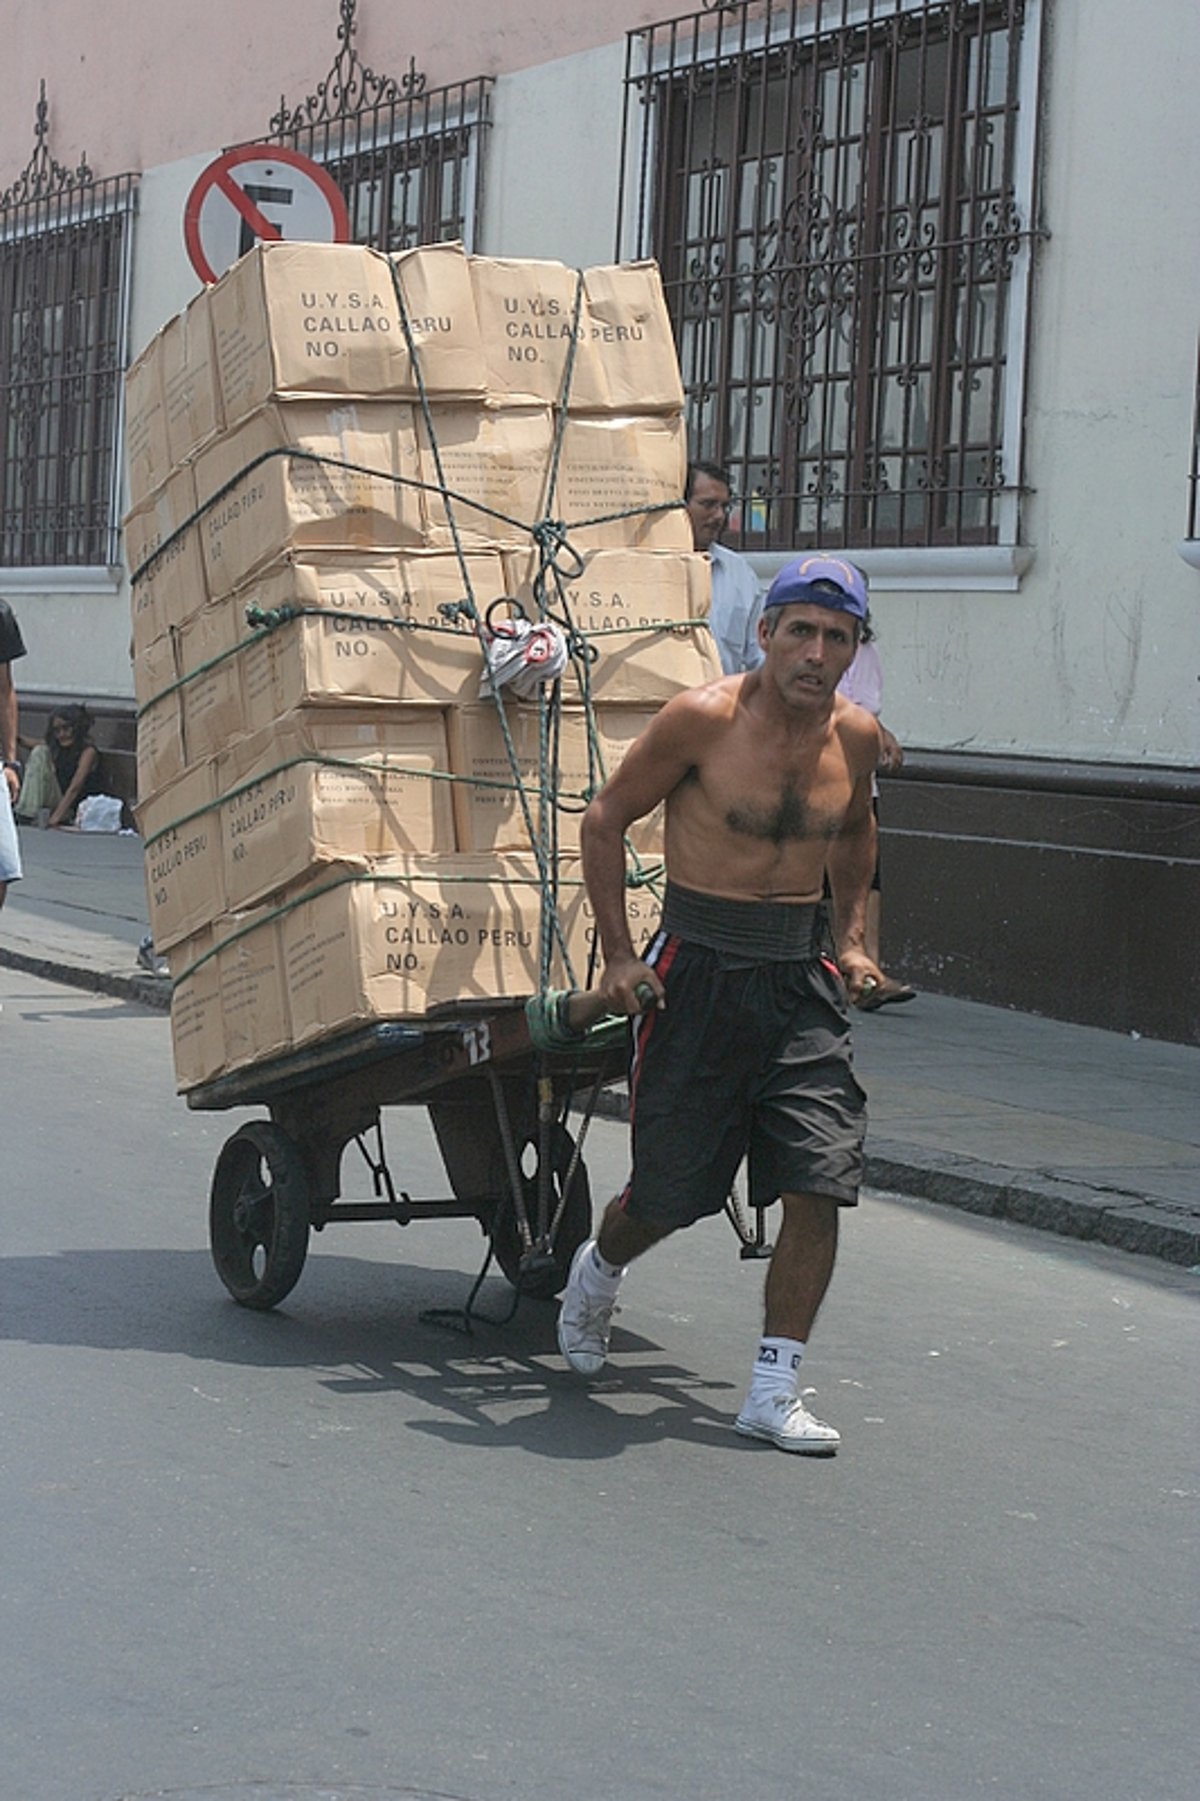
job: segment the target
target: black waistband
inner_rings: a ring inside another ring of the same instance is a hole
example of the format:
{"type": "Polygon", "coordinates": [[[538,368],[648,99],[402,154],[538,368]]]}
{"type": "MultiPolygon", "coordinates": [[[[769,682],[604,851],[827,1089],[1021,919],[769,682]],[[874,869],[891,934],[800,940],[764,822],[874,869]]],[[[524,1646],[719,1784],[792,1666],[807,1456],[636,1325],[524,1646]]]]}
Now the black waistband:
{"type": "Polygon", "coordinates": [[[825,944],[823,904],[751,900],[733,900],[688,889],[667,882],[661,925],[665,931],[686,941],[756,962],[801,961],[818,957],[825,944]]]}

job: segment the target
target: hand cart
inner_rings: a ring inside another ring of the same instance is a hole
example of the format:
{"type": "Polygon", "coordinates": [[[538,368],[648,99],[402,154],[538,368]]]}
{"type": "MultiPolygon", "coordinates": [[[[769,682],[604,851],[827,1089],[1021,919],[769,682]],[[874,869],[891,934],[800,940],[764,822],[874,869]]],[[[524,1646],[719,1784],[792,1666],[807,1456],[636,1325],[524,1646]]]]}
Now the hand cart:
{"type": "Polygon", "coordinates": [[[342,1222],[390,1219],[403,1226],[426,1218],[476,1218],[500,1268],[519,1293],[549,1298],[564,1286],[572,1257],[590,1233],[592,1208],[582,1144],[601,1088],[626,1070],[626,1021],[603,1019],[603,1004],[595,994],[552,993],[528,1001],[459,1002],[417,1021],[382,1020],[205,1083],[187,1093],[188,1107],[199,1111],[265,1105],[270,1119],[246,1121],[224,1144],[213,1171],[209,1237],[217,1273],[237,1302],[268,1310],[290,1293],[302,1272],[311,1231],[342,1222]],[[383,1148],[382,1109],[400,1105],[426,1106],[453,1196],[417,1200],[394,1184],[383,1148]],[[354,1142],[371,1172],[375,1199],[340,1200],[342,1153],[354,1142]],[[582,1096],[582,1120],[573,1137],[566,1120],[574,1098],[582,1096]]]}

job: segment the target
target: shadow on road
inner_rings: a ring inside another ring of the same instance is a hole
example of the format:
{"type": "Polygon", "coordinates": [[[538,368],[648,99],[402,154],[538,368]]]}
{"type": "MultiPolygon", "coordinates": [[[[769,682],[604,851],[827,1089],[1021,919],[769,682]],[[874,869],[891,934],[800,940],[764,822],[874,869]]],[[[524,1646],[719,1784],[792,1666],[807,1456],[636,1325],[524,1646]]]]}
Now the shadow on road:
{"type": "MultiPolygon", "coordinates": [[[[407,1429],[467,1448],[521,1447],[535,1456],[602,1461],[643,1442],[680,1439],[745,1451],[730,1429],[737,1398],[728,1382],[712,1381],[665,1358],[659,1344],[615,1324],[612,1375],[587,1385],[564,1369],[555,1341],[556,1304],[524,1299],[506,1324],[476,1321],[470,1335],[428,1322],[422,1314],[464,1305],[472,1279],[461,1270],[406,1266],[332,1255],[319,1256],[292,1297],[274,1312],[254,1313],[225,1298],[205,1252],[172,1250],[89,1250],[0,1260],[0,1340],[112,1351],[139,1351],[187,1357],[216,1365],[310,1370],[322,1391],[350,1400],[399,1394],[422,1403],[422,1417],[406,1419],[407,1429]]],[[[506,1314],[513,1295],[506,1281],[488,1278],[478,1304],[494,1317],[506,1314]]]]}

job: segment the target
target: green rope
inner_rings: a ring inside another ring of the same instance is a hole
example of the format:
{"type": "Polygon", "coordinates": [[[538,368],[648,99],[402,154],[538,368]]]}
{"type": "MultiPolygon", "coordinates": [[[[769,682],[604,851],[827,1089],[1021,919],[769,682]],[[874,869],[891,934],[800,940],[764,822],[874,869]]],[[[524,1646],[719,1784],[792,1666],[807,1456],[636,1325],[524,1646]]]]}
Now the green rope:
{"type": "MultiPolygon", "coordinates": [[[[348,771],[370,777],[379,777],[398,774],[410,778],[485,788],[507,793],[516,791],[518,784],[498,777],[472,776],[439,769],[417,769],[406,765],[345,758],[327,753],[311,752],[288,759],[255,776],[246,779],[221,795],[160,828],[144,841],[147,849],[164,837],[213,812],[294,768],[308,766],[348,771]]],[[[548,788],[534,787],[534,793],[553,795],[563,811],[583,812],[591,796],[583,791],[565,790],[566,799],[579,802],[578,807],[562,806],[563,790],[555,785],[548,788]]],[[[450,853],[427,852],[407,854],[442,855],[450,853]]]]}

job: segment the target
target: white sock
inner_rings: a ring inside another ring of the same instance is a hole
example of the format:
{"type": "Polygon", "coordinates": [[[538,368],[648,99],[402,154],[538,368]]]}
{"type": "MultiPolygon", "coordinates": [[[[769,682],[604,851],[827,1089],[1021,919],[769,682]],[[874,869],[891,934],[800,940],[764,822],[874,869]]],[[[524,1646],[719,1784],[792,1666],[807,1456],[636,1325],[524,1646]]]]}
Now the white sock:
{"type": "Polygon", "coordinates": [[[597,1244],[593,1242],[589,1253],[580,1259],[580,1279],[585,1289],[590,1293],[607,1298],[616,1292],[625,1273],[624,1267],[610,1263],[600,1255],[597,1244]]]}
{"type": "Polygon", "coordinates": [[[805,1347],[805,1342],[784,1337],[764,1336],[760,1341],[755,1361],[749,1396],[752,1401],[766,1400],[777,1395],[793,1397],[797,1391],[799,1370],[805,1347]]]}

